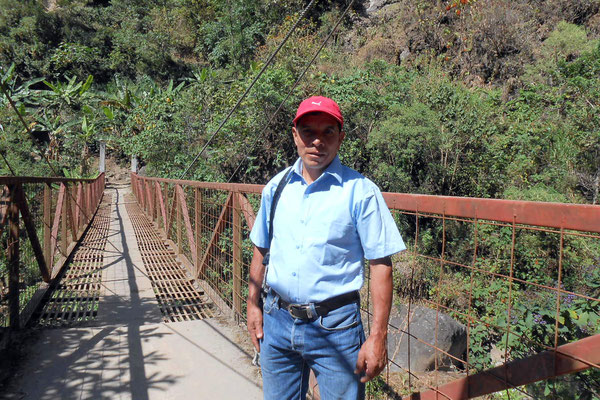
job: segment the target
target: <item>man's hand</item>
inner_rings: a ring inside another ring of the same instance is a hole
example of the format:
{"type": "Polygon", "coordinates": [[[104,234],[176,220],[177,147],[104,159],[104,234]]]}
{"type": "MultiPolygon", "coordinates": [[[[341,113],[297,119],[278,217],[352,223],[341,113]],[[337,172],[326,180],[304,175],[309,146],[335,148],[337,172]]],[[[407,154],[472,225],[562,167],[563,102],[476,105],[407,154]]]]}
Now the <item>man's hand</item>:
{"type": "Polygon", "coordinates": [[[392,301],[392,263],[389,257],[378,259],[370,260],[371,289],[371,298],[373,309],[373,320],[369,337],[360,349],[356,365],[355,374],[366,374],[361,378],[361,382],[365,383],[376,377],[384,368],[387,362],[387,328],[392,301]]]}
{"type": "Polygon", "coordinates": [[[356,365],[355,374],[359,375],[364,373],[366,375],[361,377],[361,382],[364,383],[369,381],[378,376],[385,367],[387,362],[387,349],[385,337],[371,335],[362,346],[359,352],[358,359],[356,365]]]}
{"type": "Polygon", "coordinates": [[[263,337],[263,317],[262,310],[260,306],[260,298],[263,279],[265,272],[265,268],[262,262],[268,249],[259,248],[255,246],[253,252],[253,256],[250,267],[248,289],[249,290],[247,302],[247,325],[250,336],[256,350],[260,352],[260,341],[263,337]]]}
{"type": "Polygon", "coordinates": [[[256,304],[251,304],[250,301],[247,305],[247,325],[250,336],[256,350],[260,353],[260,341],[263,337],[263,317],[261,308],[256,304]]]}

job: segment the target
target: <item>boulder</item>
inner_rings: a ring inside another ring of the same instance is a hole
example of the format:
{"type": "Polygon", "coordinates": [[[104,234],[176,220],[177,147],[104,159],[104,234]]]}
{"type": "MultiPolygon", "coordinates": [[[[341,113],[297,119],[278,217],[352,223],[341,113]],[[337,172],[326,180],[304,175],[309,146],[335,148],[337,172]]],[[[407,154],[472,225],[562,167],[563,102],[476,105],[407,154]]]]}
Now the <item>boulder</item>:
{"type": "Polygon", "coordinates": [[[377,11],[389,4],[397,2],[397,0],[371,0],[368,2],[368,6],[366,10],[367,13],[372,13],[377,11]]]}
{"type": "MultiPolygon", "coordinates": [[[[465,360],[467,341],[466,327],[445,313],[439,312],[438,323],[437,346],[436,345],[436,310],[417,305],[412,305],[410,319],[410,372],[423,372],[435,369],[435,359],[438,358],[438,368],[445,369],[453,364],[461,368],[465,365],[430,346],[435,346],[461,360],[465,360]]],[[[408,307],[404,305],[393,307],[390,317],[390,324],[395,328],[390,328],[388,335],[388,357],[403,368],[409,369],[409,338],[407,334],[408,317],[407,315],[408,307]]],[[[391,371],[402,371],[402,369],[391,363],[391,371]]]]}

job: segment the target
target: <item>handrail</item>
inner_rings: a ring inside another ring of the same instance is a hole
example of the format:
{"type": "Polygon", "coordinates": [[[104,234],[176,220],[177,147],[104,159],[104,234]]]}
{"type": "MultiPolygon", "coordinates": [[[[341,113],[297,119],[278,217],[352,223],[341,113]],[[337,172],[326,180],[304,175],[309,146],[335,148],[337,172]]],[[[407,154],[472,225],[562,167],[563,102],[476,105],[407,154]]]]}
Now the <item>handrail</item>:
{"type": "MultiPolygon", "coordinates": [[[[397,335],[410,350],[415,344],[427,348],[435,355],[435,372],[450,361],[466,371],[466,376],[443,385],[420,379],[410,366],[401,365],[391,357],[389,368],[408,374],[409,391],[415,393],[405,399],[429,398],[464,399],[504,390],[525,392],[520,386],[591,368],[600,368],[600,325],[592,327],[586,338],[582,333],[564,336],[565,306],[576,300],[591,310],[600,302],[600,292],[585,292],[565,278],[587,260],[600,259],[600,205],[572,204],[391,193],[382,193],[385,201],[399,223],[409,250],[395,258],[395,289],[408,303],[408,316],[417,302],[435,311],[435,341],[420,337],[410,319],[389,326],[389,337],[397,335]],[[456,354],[438,344],[438,321],[442,312],[465,324],[467,335],[467,355],[456,354]],[[471,346],[476,335],[504,349],[500,366],[475,367],[471,346]],[[518,324],[524,309],[530,309],[532,300],[546,297],[553,300],[546,305],[538,304],[531,310],[549,326],[547,335],[540,338],[521,333],[518,324]],[[500,308],[496,321],[478,313],[476,302],[498,302],[500,308]],[[423,278],[432,273],[436,279],[429,278],[429,287],[423,287],[423,278]],[[477,287],[474,276],[479,276],[482,287],[477,287]],[[535,269],[538,262],[548,267],[535,269]]],[[[202,182],[145,177],[131,173],[132,189],[140,205],[177,251],[184,264],[221,309],[232,314],[237,321],[245,321],[245,300],[251,244],[248,237],[254,221],[263,185],[202,182]]],[[[364,292],[362,306],[368,322],[370,315],[369,293],[364,292]]]]}
{"type": "Polygon", "coordinates": [[[95,178],[76,178],[54,177],[45,177],[23,176],[0,176],[0,185],[16,184],[31,183],[71,183],[84,182],[91,183],[96,181],[102,174],[95,178]]]}
{"type": "Polygon", "coordinates": [[[474,198],[464,197],[439,196],[399,193],[383,193],[384,198],[390,208],[408,211],[446,215],[467,218],[476,218],[501,222],[577,230],[600,233],[600,214],[598,205],[558,203],[552,202],[546,202],[474,198]]]}

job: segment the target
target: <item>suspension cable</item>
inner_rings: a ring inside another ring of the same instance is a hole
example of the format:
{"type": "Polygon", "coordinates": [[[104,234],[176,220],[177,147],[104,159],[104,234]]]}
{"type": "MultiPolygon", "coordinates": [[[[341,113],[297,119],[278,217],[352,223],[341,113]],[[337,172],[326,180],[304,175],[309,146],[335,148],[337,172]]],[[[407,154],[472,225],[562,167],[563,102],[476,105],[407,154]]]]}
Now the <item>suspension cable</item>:
{"type": "Polygon", "coordinates": [[[238,100],[237,102],[220,124],[216,131],[212,135],[192,161],[180,176],[179,179],[183,179],[192,166],[194,165],[201,155],[216,136],[220,132],[222,128],[239,106],[258,80],[266,70],[273,60],[274,58],[291,36],[301,21],[313,6],[316,0],[311,0],[292,27],[290,29],[275,51],[271,54],[261,70],[238,100]]]}
{"type": "MultiPolygon", "coordinates": [[[[247,154],[242,159],[227,181],[229,184],[247,159],[249,154],[253,151],[259,140],[263,136],[274,120],[276,116],[281,110],[308,70],[312,65],[328,41],[335,32],[355,1],[356,0],[352,0],[346,8],[334,26],[303,70],[288,92],[286,96],[272,115],[267,123],[260,133],[261,134],[256,135],[247,154]]],[[[246,175],[248,169],[246,169],[240,179],[246,175]]]]}
{"type": "Polygon", "coordinates": [[[9,169],[13,176],[17,176],[16,175],[14,170],[6,158],[3,152],[0,152],[0,154],[2,157],[5,163],[9,169]]]}

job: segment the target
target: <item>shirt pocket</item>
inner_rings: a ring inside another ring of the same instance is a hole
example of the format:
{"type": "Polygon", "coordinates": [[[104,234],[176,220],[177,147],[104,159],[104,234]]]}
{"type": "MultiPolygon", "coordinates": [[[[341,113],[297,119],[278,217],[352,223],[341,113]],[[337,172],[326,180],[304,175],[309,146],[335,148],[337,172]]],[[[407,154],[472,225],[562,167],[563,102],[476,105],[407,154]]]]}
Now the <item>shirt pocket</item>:
{"type": "Polygon", "coordinates": [[[316,257],[318,262],[323,266],[341,266],[346,260],[347,256],[353,248],[360,244],[359,243],[354,225],[350,223],[346,224],[337,222],[331,222],[323,226],[315,233],[312,239],[316,257]]]}
{"type": "Polygon", "coordinates": [[[360,321],[359,308],[358,303],[352,303],[331,311],[326,315],[320,317],[319,324],[322,328],[328,331],[338,331],[352,328],[358,325],[360,321]]]}

